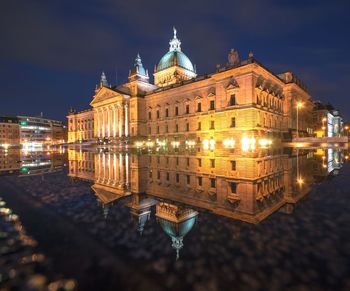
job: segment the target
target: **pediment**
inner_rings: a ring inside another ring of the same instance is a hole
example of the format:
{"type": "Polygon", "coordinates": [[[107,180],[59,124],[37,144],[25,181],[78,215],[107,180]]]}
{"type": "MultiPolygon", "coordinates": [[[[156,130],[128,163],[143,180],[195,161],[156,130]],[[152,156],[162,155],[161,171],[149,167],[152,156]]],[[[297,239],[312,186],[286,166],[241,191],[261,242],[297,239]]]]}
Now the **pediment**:
{"type": "Polygon", "coordinates": [[[131,194],[127,192],[119,189],[115,187],[107,186],[95,183],[95,184],[91,186],[92,189],[101,202],[105,204],[108,204],[117,200],[125,196],[127,196],[131,194]]]}
{"type": "Polygon", "coordinates": [[[98,90],[93,98],[92,102],[89,104],[92,106],[102,102],[107,101],[112,98],[118,97],[122,97],[123,96],[121,93],[117,92],[110,88],[104,87],[103,87],[98,90]]]}
{"type": "Polygon", "coordinates": [[[227,90],[231,90],[234,89],[239,88],[239,86],[237,82],[234,78],[231,78],[226,87],[227,90]]]}

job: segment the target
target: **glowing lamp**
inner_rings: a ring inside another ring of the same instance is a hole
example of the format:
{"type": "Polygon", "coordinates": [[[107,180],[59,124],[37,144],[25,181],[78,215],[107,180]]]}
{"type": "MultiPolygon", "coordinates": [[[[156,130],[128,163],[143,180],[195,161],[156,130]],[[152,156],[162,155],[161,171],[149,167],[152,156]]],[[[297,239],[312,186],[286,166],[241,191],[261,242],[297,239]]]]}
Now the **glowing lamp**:
{"type": "Polygon", "coordinates": [[[235,139],[234,141],[231,137],[231,139],[225,139],[223,142],[224,147],[227,148],[234,148],[235,146],[235,139]]]}

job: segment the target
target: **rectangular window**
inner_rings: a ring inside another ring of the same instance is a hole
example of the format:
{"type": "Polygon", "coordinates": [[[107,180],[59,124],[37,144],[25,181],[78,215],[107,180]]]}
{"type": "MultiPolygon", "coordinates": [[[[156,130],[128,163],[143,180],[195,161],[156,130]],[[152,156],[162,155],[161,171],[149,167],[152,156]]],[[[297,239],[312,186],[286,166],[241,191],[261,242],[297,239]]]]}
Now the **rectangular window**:
{"type": "Polygon", "coordinates": [[[212,100],[210,102],[210,110],[214,110],[215,108],[215,102],[216,101],[212,100]]]}
{"type": "Polygon", "coordinates": [[[169,116],[169,112],[168,108],[166,108],[165,113],[165,117],[168,117],[169,116]]]}
{"type": "Polygon", "coordinates": [[[160,117],[160,113],[158,109],[156,113],[157,115],[157,119],[161,118],[160,117]]]}
{"type": "Polygon", "coordinates": [[[230,183],[231,193],[236,193],[237,189],[237,183],[232,182],[230,183]]]}
{"type": "Polygon", "coordinates": [[[186,108],[186,114],[187,114],[191,113],[188,111],[190,111],[189,106],[187,103],[186,108]]]}
{"type": "Polygon", "coordinates": [[[202,186],[202,177],[198,177],[197,179],[198,181],[198,186],[202,186]]]}
{"type": "Polygon", "coordinates": [[[211,168],[215,168],[215,159],[210,159],[211,168]]]}
{"type": "Polygon", "coordinates": [[[231,161],[231,169],[232,171],[236,171],[236,161],[231,161]]]}
{"type": "Polygon", "coordinates": [[[199,103],[201,102],[197,103],[197,112],[201,112],[202,111],[201,108],[201,103],[199,103]]]}
{"type": "Polygon", "coordinates": [[[170,177],[170,175],[168,171],[166,174],[166,180],[169,181],[170,177]]]}
{"type": "Polygon", "coordinates": [[[160,164],[160,156],[157,156],[157,163],[160,164]]]}
{"type": "Polygon", "coordinates": [[[157,126],[157,134],[159,134],[160,133],[159,126],[157,126]]]}
{"type": "Polygon", "coordinates": [[[180,174],[176,173],[176,183],[179,183],[179,175],[180,174]]]}
{"type": "Polygon", "coordinates": [[[189,131],[189,123],[187,123],[186,126],[186,131],[189,131]]]}
{"type": "Polygon", "coordinates": [[[202,160],[200,159],[198,159],[198,167],[201,167],[202,165],[202,160]]]}
{"type": "Polygon", "coordinates": [[[190,183],[190,175],[187,175],[187,185],[191,184],[190,183]]]}
{"type": "Polygon", "coordinates": [[[160,171],[157,171],[157,178],[159,181],[160,177],[160,171]]]}
{"type": "Polygon", "coordinates": [[[176,124],[175,128],[175,132],[178,132],[178,124],[176,124]]]}
{"type": "Polygon", "coordinates": [[[176,157],[176,164],[178,167],[179,163],[179,157],[176,157]]]}
{"type": "Polygon", "coordinates": [[[190,158],[186,158],[186,163],[188,167],[190,164],[190,158]]]}
{"type": "Polygon", "coordinates": [[[177,105],[175,108],[175,116],[178,116],[179,112],[178,107],[177,105]]]}
{"type": "Polygon", "coordinates": [[[231,127],[236,127],[236,119],[237,118],[233,117],[231,119],[231,127]]]}
{"type": "Polygon", "coordinates": [[[148,119],[151,120],[152,118],[152,113],[150,111],[148,114],[148,119]]]}
{"type": "Polygon", "coordinates": [[[201,130],[201,122],[198,122],[198,130],[201,130]]]}
{"type": "Polygon", "coordinates": [[[215,121],[210,121],[210,128],[211,130],[215,129],[215,121]]]}
{"type": "Polygon", "coordinates": [[[230,106],[232,106],[236,105],[236,95],[234,94],[233,93],[230,97],[230,106]]]}
{"type": "Polygon", "coordinates": [[[212,188],[216,188],[216,179],[215,178],[211,178],[210,181],[210,187],[212,188]]]}

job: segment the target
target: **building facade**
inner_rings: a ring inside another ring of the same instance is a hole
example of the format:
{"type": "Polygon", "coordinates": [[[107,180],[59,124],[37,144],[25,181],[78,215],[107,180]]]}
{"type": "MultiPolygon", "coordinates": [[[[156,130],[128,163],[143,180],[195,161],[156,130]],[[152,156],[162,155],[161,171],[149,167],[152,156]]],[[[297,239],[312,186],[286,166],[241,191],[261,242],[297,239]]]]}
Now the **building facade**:
{"type": "Polygon", "coordinates": [[[314,102],[313,119],[314,131],[317,137],[338,137],[344,135],[344,129],[343,120],[338,110],[335,110],[333,106],[329,104],[323,104],[319,101],[314,102]]]}
{"type": "Polygon", "coordinates": [[[33,148],[47,146],[64,143],[67,139],[67,130],[65,125],[60,121],[44,118],[41,116],[37,117],[25,116],[17,116],[19,121],[20,129],[20,143],[26,148],[33,148]]]}
{"type": "Polygon", "coordinates": [[[81,142],[91,141],[95,140],[94,135],[94,114],[93,110],[86,110],[79,112],[74,111],[76,110],[71,109],[67,117],[68,121],[68,143],[81,142]]]}
{"type": "MultiPolygon", "coordinates": [[[[149,141],[169,144],[204,143],[208,140],[220,147],[227,138],[237,143],[254,143],[260,139],[270,138],[277,141],[294,137],[298,128],[299,136],[312,136],[312,117],[313,103],[304,84],[291,72],[276,75],[259,63],[250,52],[247,60],[241,61],[237,51],[233,49],[229,54],[227,65],[217,66],[216,71],[210,74],[197,76],[196,68],[182,50],[180,41],[174,28],[174,35],[169,44],[169,50],[154,68],[154,84],[150,83],[148,72],[143,66],[138,54],[130,71],[127,83],[113,87],[109,85],[105,75],[101,75],[101,81],[90,104],[93,112],[94,128],[94,139],[104,143],[140,143],[149,141]]],[[[70,142],[78,141],[78,137],[73,137],[70,142]]],[[[74,136],[72,127],[71,136],[74,136]]]]}
{"type": "Polygon", "coordinates": [[[20,146],[20,136],[19,131],[20,129],[19,122],[18,118],[14,117],[12,117],[0,116],[0,147],[6,149],[20,146]]]}

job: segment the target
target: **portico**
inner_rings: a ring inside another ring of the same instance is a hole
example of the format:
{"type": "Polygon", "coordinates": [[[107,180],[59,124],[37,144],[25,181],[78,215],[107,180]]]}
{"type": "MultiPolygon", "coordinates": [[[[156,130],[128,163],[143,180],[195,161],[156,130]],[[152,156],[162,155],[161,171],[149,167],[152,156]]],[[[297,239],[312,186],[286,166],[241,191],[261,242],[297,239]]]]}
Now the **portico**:
{"type": "Polygon", "coordinates": [[[118,139],[127,138],[129,135],[129,102],[130,96],[126,94],[119,92],[114,89],[102,86],[96,90],[96,93],[93,100],[90,104],[93,108],[94,114],[94,134],[96,138],[101,139],[117,140],[118,139]]]}

